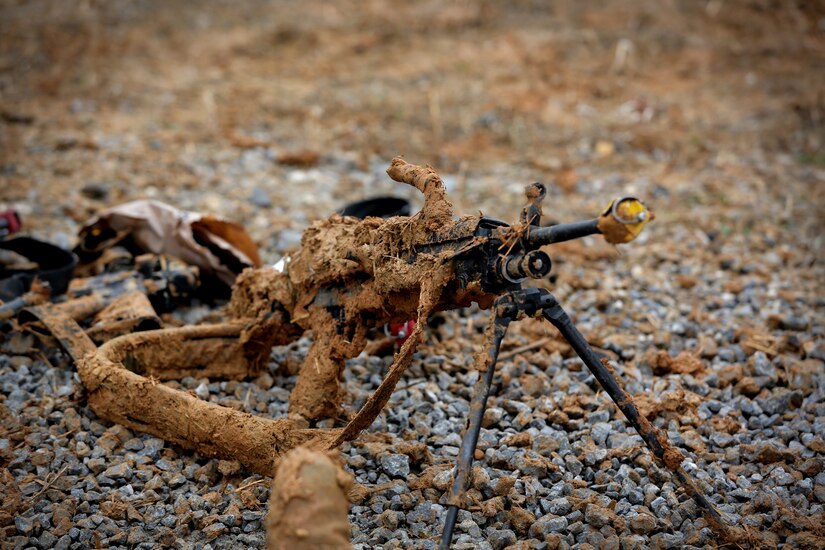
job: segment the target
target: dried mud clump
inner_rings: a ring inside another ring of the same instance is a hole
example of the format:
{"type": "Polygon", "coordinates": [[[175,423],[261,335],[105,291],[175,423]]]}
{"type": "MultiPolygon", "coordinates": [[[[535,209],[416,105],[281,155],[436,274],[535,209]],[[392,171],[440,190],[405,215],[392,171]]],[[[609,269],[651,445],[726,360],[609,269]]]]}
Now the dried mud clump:
{"type": "Polygon", "coordinates": [[[333,550],[352,548],[349,540],[350,532],[348,513],[349,502],[347,496],[352,486],[352,475],[345,471],[336,457],[299,447],[285,454],[273,483],[266,522],[267,534],[267,549],[272,550],[292,550],[322,548],[333,550]]]}
{"type": "Polygon", "coordinates": [[[688,351],[680,352],[677,356],[671,357],[665,350],[651,350],[645,356],[645,361],[652,369],[654,374],[658,375],[675,374],[691,374],[696,375],[704,372],[704,366],[701,360],[695,355],[688,351]]]}
{"type": "Polygon", "coordinates": [[[653,419],[663,414],[691,415],[695,415],[698,408],[702,401],[701,397],[691,392],[680,389],[672,391],[665,392],[658,396],[653,395],[649,393],[643,393],[634,397],[635,402],[640,414],[648,419],[653,419]]]}

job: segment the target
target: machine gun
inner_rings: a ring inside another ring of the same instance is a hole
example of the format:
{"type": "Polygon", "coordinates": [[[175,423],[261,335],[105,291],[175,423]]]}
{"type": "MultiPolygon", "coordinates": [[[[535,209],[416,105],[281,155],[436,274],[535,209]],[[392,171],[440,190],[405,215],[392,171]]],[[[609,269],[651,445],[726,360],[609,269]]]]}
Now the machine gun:
{"type": "Polygon", "coordinates": [[[43,316],[41,320],[75,359],[92,408],[99,416],[140,431],[145,431],[205,455],[238,461],[253,472],[273,476],[284,454],[300,445],[328,451],[354,439],[377,418],[412,359],[430,315],[436,311],[463,308],[474,303],[493,312],[485,337],[486,353],[477,354],[475,368],[482,374],[474,388],[451,492],[441,547],[449,546],[458,512],[462,505],[502,340],[511,322],[525,316],[543,317],[558,329],[650,449],[704,509],[710,525],[727,537],[738,530],[729,526],[682,466],[684,457],[639,411],[610,368],[590,347],[555,297],[547,289],[523,287],[525,279],[545,277],[551,271],[551,259],[540,247],[597,233],[613,244],[631,242],[653,217],[641,200],[630,197],[615,200],[597,219],[545,227],[540,226],[545,189],[538,183],[527,187],[528,203],[513,226],[482,216],[455,217],[442,181],[432,167],[419,167],[395,158],[387,171],[392,179],[417,187],[424,195],[424,208],[414,216],[360,219],[337,215],[312,225],[304,233],[299,251],[275,266],[245,270],[235,281],[225,323],[164,329],[121,336],[96,347],[68,315],[43,316]],[[314,339],[291,393],[288,418],[268,419],[208,402],[156,381],[191,376],[242,378],[256,375],[269,361],[272,346],[288,344],[310,329],[314,339]],[[342,391],[340,381],[346,360],[363,351],[369,329],[413,319],[417,322],[378,387],[344,426],[340,427],[342,391]]]}
{"type": "Polygon", "coordinates": [[[639,412],[630,396],[623,390],[611,368],[591,348],[553,295],[543,288],[523,288],[523,281],[548,276],[553,262],[542,246],[600,233],[613,244],[631,242],[654,216],[639,199],[628,197],[614,200],[600,216],[587,221],[540,227],[545,186],[537,183],[525,188],[528,201],[517,224],[512,225],[482,216],[456,218],[439,175],[430,167],[413,166],[396,157],[387,172],[392,179],[418,187],[424,194],[424,207],[416,216],[365,220],[335,216],[306,230],[299,253],[281,262],[278,271],[246,271],[236,284],[232,306],[238,316],[258,316],[245,338],[258,351],[293,338],[295,333],[283,327],[313,330],[314,341],[290,398],[290,416],[308,422],[337,417],[340,400],[339,382],[345,359],[361,352],[367,328],[418,317],[413,334],[403,345],[383,382],[335,439],[333,446],[354,438],[382,410],[419,341],[428,316],[434,311],[461,308],[475,302],[494,311],[486,335],[487,353],[478,356],[476,367],[482,374],[474,390],[451,493],[441,548],[448,548],[464,495],[501,344],[509,323],[523,316],[543,317],[558,329],[657,458],[668,467],[717,524],[722,517],[682,468],[683,455],[639,412]]]}
{"type": "MultiPolygon", "coordinates": [[[[314,342],[290,399],[290,413],[312,422],[338,416],[341,395],[337,384],[346,360],[363,351],[367,329],[414,319],[425,321],[431,312],[467,307],[474,302],[488,310],[499,296],[519,290],[527,278],[541,279],[551,271],[552,262],[541,246],[600,233],[612,244],[633,241],[652,216],[640,200],[628,197],[614,201],[600,217],[581,222],[541,227],[541,203],[546,191],[540,183],[527,186],[528,205],[521,214],[521,221],[513,225],[482,216],[455,216],[440,177],[432,168],[415,166],[396,157],[387,172],[394,180],[412,185],[424,193],[424,206],[416,216],[360,219],[336,215],[315,223],[304,232],[299,252],[271,267],[245,271],[236,281],[229,309],[233,318],[255,318],[245,337],[250,359],[256,362],[268,360],[270,346],[288,343],[306,330],[313,330],[314,342]]],[[[414,331],[413,347],[422,334],[414,331]]]]}

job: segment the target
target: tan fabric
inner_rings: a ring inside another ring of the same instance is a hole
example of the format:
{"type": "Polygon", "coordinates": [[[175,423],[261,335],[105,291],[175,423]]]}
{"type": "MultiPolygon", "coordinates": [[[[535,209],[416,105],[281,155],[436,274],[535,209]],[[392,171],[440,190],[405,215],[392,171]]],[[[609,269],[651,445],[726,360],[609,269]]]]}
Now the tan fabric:
{"type": "Polygon", "coordinates": [[[117,233],[116,237],[98,246],[97,251],[110,246],[130,235],[136,244],[147,252],[174,256],[189,264],[197,266],[204,272],[212,274],[231,287],[237,274],[221,261],[216,253],[224,252],[233,256],[246,267],[259,266],[261,262],[254,242],[240,225],[220,218],[182,210],[155,200],[138,200],[106,209],[87,222],[81,230],[81,236],[102,228],[109,228],[117,233]],[[198,240],[209,244],[204,246],[198,240]]]}

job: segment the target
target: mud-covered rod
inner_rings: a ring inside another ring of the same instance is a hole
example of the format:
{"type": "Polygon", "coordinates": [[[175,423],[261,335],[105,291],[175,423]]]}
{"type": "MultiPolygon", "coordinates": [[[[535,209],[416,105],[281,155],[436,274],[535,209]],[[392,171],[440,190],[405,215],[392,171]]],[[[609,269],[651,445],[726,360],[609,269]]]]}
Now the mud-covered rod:
{"type": "Polygon", "coordinates": [[[443,550],[448,550],[451,543],[458,512],[467,488],[484,414],[492,383],[500,347],[508,326],[518,315],[518,309],[509,295],[496,300],[491,321],[486,334],[486,341],[489,345],[487,355],[478,357],[477,371],[486,366],[485,374],[475,384],[469,410],[467,428],[462,439],[457,466],[450,496],[448,500],[449,507],[439,548],[443,550]]]}

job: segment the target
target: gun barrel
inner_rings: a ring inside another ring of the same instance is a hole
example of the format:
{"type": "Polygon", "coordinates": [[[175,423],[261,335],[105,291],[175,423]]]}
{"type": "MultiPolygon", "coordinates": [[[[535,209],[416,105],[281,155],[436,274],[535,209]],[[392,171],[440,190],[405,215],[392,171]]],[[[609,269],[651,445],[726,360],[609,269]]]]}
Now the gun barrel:
{"type": "Polygon", "coordinates": [[[530,248],[537,248],[544,245],[566,241],[601,233],[601,231],[598,226],[599,222],[598,217],[594,219],[533,229],[531,228],[529,235],[526,239],[530,248]]]}

